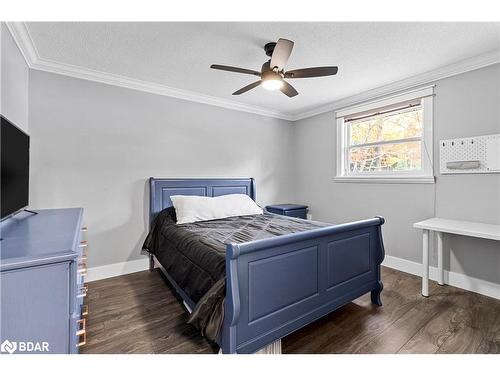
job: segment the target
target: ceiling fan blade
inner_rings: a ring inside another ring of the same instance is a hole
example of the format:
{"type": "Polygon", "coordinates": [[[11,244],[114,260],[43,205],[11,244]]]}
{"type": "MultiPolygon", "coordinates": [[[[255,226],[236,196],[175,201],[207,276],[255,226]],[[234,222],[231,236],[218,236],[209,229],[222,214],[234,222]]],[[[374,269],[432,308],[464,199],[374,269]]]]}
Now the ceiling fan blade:
{"type": "Polygon", "coordinates": [[[327,67],[320,67],[306,68],[289,71],[285,73],[285,78],[307,78],[327,76],[334,75],[338,73],[338,67],[334,66],[327,67]]]}
{"type": "Polygon", "coordinates": [[[298,93],[294,87],[287,82],[283,80],[283,84],[281,88],[280,87],[280,91],[287,95],[289,97],[293,97],[297,95],[298,95],[298,93]]]}
{"type": "Polygon", "coordinates": [[[294,44],[294,42],[286,39],[280,38],[277,43],[272,54],[270,67],[272,68],[277,67],[279,71],[283,70],[291,54],[294,44]]]}
{"type": "Polygon", "coordinates": [[[248,69],[241,68],[229,66],[213,64],[209,67],[213,69],[228,71],[245,74],[255,75],[260,77],[261,73],[260,72],[248,69]]]}
{"type": "Polygon", "coordinates": [[[261,81],[259,80],[244,87],[234,92],[232,95],[239,95],[248,91],[260,85],[261,81]]]}

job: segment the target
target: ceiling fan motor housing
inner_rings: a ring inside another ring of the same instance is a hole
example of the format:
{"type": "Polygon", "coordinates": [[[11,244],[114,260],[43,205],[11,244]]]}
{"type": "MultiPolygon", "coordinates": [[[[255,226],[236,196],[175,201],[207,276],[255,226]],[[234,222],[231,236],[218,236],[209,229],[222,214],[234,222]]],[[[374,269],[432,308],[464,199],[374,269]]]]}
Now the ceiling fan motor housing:
{"type": "Polygon", "coordinates": [[[271,57],[274,51],[274,49],[277,43],[275,42],[269,42],[271,43],[267,43],[264,47],[265,52],[267,56],[271,57]]]}

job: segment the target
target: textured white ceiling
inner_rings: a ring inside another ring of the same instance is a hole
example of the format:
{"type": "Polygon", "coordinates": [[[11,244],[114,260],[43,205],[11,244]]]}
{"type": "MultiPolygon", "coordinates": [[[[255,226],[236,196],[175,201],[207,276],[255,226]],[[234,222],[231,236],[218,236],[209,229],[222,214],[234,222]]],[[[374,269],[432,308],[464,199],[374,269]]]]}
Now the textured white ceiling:
{"type": "Polygon", "coordinates": [[[28,29],[40,58],[182,89],[278,111],[292,116],[339,99],[498,49],[500,45],[500,23],[240,23],[102,23],[73,22],[69,23],[27,23],[28,29]],[[213,63],[237,66],[258,70],[267,59],[263,47],[266,42],[275,41],[280,37],[293,40],[295,44],[287,69],[327,65],[339,65],[339,75],[331,77],[289,80],[300,93],[297,97],[289,98],[279,92],[270,92],[259,87],[237,98],[230,93],[256,80],[253,76],[212,70],[208,67],[213,63]]]}

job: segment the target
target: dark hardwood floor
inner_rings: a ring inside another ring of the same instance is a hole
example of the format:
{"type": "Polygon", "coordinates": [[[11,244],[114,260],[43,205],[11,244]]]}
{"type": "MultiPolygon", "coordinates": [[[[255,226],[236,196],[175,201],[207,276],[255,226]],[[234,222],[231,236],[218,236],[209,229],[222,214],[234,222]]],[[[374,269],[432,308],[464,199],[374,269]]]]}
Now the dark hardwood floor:
{"type": "MultiPolygon", "coordinates": [[[[284,338],[282,342],[283,353],[500,353],[500,300],[490,298],[449,286],[439,286],[431,281],[429,299],[420,295],[421,281],[418,277],[383,267],[382,278],[385,287],[382,293],[383,307],[372,306],[368,294],[284,338]]],[[[90,283],[87,301],[89,308],[87,345],[81,349],[83,353],[218,353],[218,347],[209,343],[192,327],[186,323],[187,313],[160,272],[143,271],[136,273],[90,283]]]]}

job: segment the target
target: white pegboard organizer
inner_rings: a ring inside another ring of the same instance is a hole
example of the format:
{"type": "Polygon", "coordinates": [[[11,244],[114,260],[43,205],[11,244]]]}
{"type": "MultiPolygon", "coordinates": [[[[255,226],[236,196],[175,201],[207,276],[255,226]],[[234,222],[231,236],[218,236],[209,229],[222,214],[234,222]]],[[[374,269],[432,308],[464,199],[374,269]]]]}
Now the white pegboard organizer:
{"type": "Polygon", "coordinates": [[[489,173],[500,173],[500,169],[492,170],[487,164],[487,156],[488,150],[487,143],[491,148],[492,141],[500,142],[500,134],[492,134],[492,135],[442,140],[439,141],[440,174],[489,173]],[[462,161],[472,161],[477,159],[480,163],[480,168],[459,170],[447,168],[447,162],[462,161]]]}

